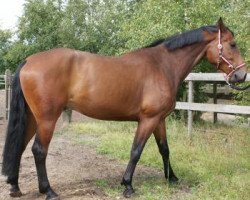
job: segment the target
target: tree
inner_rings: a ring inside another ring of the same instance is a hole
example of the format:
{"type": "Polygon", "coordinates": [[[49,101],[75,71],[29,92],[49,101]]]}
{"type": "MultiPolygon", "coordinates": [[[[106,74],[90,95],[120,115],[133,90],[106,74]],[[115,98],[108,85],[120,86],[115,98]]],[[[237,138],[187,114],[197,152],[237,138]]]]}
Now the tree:
{"type": "Polygon", "coordinates": [[[48,0],[44,1],[38,0],[27,0],[24,6],[24,14],[20,17],[19,22],[17,34],[18,39],[13,43],[6,57],[7,61],[13,70],[28,56],[32,54],[37,52],[46,50],[60,46],[59,32],[60,22],[63,15],[62,8],[62,4],[61,0],[48,0]]]}
{"type": "Polygon", "coordinates": [[[6,69],[8,68],[8,65],[5,58],[7,54],[11,44],[11,38],[12,34],[11,31],[7,30],[0,30],[0,73],[2,74],[5,70],[6,69]]]}
{"type": "Polygon", "coordinates": [[[17,35],[17,39],[12,45],[6,57],[7,61],[13,70],[28,56],[34,53],[58,47],[65,47],[97,53],[108,54],[115,54],[116,50],[116,45],[122,43],[116,35],[120,28],[119,24],[128,16],[132,9],[130,9],[136,1],[134,0],[126,1],[128,0],[109,0],[105,1],[101,0],[26,0],[24,7],[24,12],[19,21],[17,35]]]}
{"type": "Polygon", "coordinates": [[[66,47],[75,48],[81,50],[110,55],[117,53],[117,46],[124,44],[117,36],[117,34],[120,30],[120,25],[122,21],[126,20],[131,13],[134,4],[137,1],[133,0],[128,1],[126,0],[105,0],[107,1],[97,0],[86,1],[80,0],[69,0],[65,10],[65,16],[62,23],[61,35],[62,41],[70,41],[63,44],[66,47]]]}

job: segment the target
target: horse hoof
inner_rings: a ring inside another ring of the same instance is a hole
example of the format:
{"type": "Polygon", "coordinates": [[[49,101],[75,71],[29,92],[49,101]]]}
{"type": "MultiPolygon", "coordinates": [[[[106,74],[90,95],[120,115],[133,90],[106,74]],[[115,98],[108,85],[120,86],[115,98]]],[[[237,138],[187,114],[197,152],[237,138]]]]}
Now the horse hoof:
{"type": "Polygon", "coordinates": [[[10,196],[15,198],[16,197],[21,197],[22,195],[21,191],[20,190],[18,191],[12,191],[10,192],[10,196]]]}
{"type": "Polygon", "coordinates": [[[169,183],[172,184],[176,184],[180,181],[179,180],[176,176],[173,176],[169,178],[169,183]]]}
{"type": "Polygon", "coordinates": [[[47,194],[46,200],[60,200],[60,197],[57,195],[59,194],[57,194],[50,188],[46,194],[47,194]]]}
{"type": "Polygon", "coordinates": [[[21,197],[22,195],[22,194],[18,185],[11,185],[10,194],[8,194],[12,197],[21,197]]]}
{"type": "Polygon", "coordinates": [[[56,197],[46,197],[46,200],[60,200],[60,197],[58,196],[54,196],[56,197]]]}
{"type": "Polygon", "coordinates": [[[132,195],[133,194],[135,193],[134,189],[131,187],[129,187],[125,189],[123,193],[123,196],[126,198],[130,198],[132,195]]]}

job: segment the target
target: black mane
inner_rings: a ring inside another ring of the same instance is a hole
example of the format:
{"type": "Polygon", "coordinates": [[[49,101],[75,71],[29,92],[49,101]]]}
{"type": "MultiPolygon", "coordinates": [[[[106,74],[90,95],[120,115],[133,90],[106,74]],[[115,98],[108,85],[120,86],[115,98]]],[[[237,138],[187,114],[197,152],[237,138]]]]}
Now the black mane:
{"type": "Polygon", "coordinates": [[[185,32],[180,34],[175,35],[165,39],[160,39],[155,41],[149,45],[144,48],[154,47],[158,45],[163,43],[167,49],[168,48],[170,50],[174,50],[178,48],[182,48],[182,47],[197,43],[203,42],[204,40],[203,33],[204,31],[213,32],[217,32],[218,30],[217,26],[203,26],[203,27],[185,32]]]}

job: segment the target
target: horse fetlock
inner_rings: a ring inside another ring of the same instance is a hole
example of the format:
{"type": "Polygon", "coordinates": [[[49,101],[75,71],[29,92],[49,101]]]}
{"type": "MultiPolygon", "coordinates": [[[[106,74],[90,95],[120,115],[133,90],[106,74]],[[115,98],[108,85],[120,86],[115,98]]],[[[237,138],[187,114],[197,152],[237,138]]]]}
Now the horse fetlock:
{"type": "Polygon", "coordinates": [[[123,177],[122,182],[121,180],[121,185],[126,186],[131,185],[131,179],[130,179],[123,177]]]}
{"type": "Polygon", "coordinates": [[[47,182],[42,182],[40,183],[39,181],[39,192],[43,194],[47,194],[51,189],[49,183],[47,182]]]}
{"type": "Polygon", "coordinates": [[[170,184],[176,184],[180,181],[179,180],[174,174],[170,176],[169,175],[169,180],[168,180],[170,184]]]}
{"type": "Polygon", "coordinates": [[[134,190],[132,186],[132,182],[131,179],[128,179],[124,177],[123,178],[121,182],[122,183],[120,184],[125,186],[125,191],[124,189],[123,196],[126,198],[132,197],[131,196],[134,192],[134,190]]]}

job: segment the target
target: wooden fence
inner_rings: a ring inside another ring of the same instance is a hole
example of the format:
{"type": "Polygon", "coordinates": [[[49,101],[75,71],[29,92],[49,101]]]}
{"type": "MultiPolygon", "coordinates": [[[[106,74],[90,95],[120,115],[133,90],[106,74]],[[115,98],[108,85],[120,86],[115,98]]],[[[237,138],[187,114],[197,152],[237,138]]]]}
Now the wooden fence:
{"type": "MultiPolygon", "coordinates": [[[[175,109],[182,110],[187,110],[188,112],[188,134],[191,135],[192,131],[193,116],[192,111],[215,112],[213,113],[224,113],[243,114],[250,115],[250,106],[227,105],[221,104],[216,104],[217,100],[215,95],[214,101],[215,104],[199,103],[194,103],[193,100],[194,95],[193,86],[194,81],[202,81],[210,83],[214,83],[213,91],[216,96],[217,83],[220,82],[224,82],[224,78],[222,74],[220,73],[190,73],[186,79],[184,80],[188,82],[188,102],[177,102],[176,105],[175,109]]],[[[250,81],[250,73],[248,73],[246,80],[246,81],[250,81]]],[[[217,115],[215,114],[214,117],[217,118],[217,115]]]]}
{"type": "MultiPolygon", "coordinates": [[[[191,135],[192,131],[193,115],[192,111],[213,112],[215,120],[217,117],[216,113],[224,113],[243,114],[250,115],[250,106],[227,105],[221,104],[217,104],[216,93],[217,87],[217,83],[224,82],[224,76],[220,73],[190,73],[186,79],[184,80],[188,82],[188,102],[177,102],[175,109],[182,110],[188,110],[188,134],[191,135]],[[213,83],[214,85],[213,89],[214,95],[214,104],[200,103],[194,103],[193,100],[194,94],[193,87],[193,83],[196,81],[203,81],[209,83],[213,83]]],[[[11,96],[11,86],[12,76],[10,70],[6,70],[5,75],[0,75],[0,84],[4,84],[5,86],[6,101],[5,102],[6,114],[5,118],[8,119],[9,115],[10,102],[11,96]]],[[[63,118],[66,123],[71,121],[71,112],[69,110],[63,113],[63,118]]],[[[250,81],[250,73],[248,73],[246,81],[250,81]]]]}
{"type": "Polygon", "coordinates": [[[4,75],[0,75],[0,87],[4,86],[5,84],[5,76],[4,75]]]}
{"type": "Polygon", "coordinates": [[[13,75],[12,77],[11,72],[8,68],[5,72],[5,75],[0,75],[1,80],[0,83],[2,85],[4,85],[5,89],[5,119],[8,120],[9,116],[10,105],[11,95],[11,87],[12,79],[13,75]]]}

